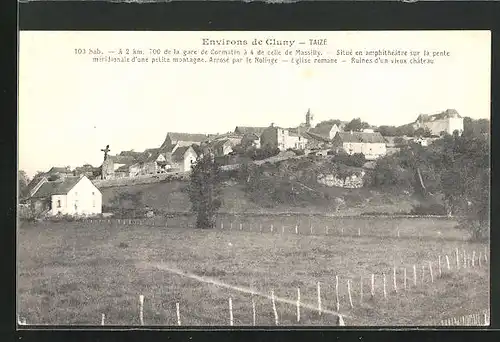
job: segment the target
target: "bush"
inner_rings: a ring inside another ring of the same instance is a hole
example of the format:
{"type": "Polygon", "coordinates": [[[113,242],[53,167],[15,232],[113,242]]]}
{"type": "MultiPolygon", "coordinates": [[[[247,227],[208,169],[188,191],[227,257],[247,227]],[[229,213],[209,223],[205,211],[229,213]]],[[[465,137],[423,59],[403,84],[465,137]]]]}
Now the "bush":
{"type": "Polygon", "coordinates": [[[364,154],[360,153],[355,153],[357,154],[350,155],[346,153],[340,153],[333,156],[332,161],[334,162],[343,164],[347,166],[358,167],[362,167],[366,162],[366,160],[364,154]]]}

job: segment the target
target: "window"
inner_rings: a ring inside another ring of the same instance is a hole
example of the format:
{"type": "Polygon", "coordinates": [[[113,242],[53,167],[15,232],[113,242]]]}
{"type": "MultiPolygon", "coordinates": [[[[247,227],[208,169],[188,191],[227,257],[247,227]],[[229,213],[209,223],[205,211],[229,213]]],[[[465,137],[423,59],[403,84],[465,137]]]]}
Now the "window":
{"type": "Polygon", "coordinates": [[[92,196],[96,195],[94,194],[96,193],[92,192],[92,196]]]}
{"type": "Polygon", "coordinates": [[[57,208],[61,208],[61,201],[59,198],[57,201],[57,208]]]}

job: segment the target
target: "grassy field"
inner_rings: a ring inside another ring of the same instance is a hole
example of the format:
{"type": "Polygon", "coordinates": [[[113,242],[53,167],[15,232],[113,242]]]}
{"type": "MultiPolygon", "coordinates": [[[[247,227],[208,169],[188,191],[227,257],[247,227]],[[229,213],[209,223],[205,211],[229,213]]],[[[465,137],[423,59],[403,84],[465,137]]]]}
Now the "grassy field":
{"type": "MultiPolygon", "coordinates": [[[[239,223],[231,219],[224,225],[234,222],[232,231],[218,229],[211,231],[180,228],[180,223],[170,222],[167,228],[160,226],[68,223],[21,224],[18,231],[18,312],[31,324],[101,324],[101,313],[106,315],[106,325],[139,325],[138,296],[144,294],[144,320],[146,325],[176,325],[175,303],[179,303],[182,325],[229,325],[228,298],[232,297],[235,325],[252,325],[252,295],[165,271],[170,268],[236,286],[247,287],[267,295],[273,290],[277,297],[295,300],[298,286],[301,291],[301,301],[315,308],[317,304],[317,281],[321,284],[322,308],[335,311],[335,275],[339,276],[340,313],[345,314],[346,325],[432,325],[445,318],[470,314],[489,307],[489,265],[483,261],[481,267],[456,269],[455,248],[468,254],[484,252],[487,246],[464,241],[450,225],[438,222],[444,236],[453,236],[458,238],[431,238],[434,233],[398,238],[377,236],[375,230],[383,224],[358,223],[366,233],[360,236],[312,235],[275,232],[238,231],[239,223]],[[438,277],[437,261],[439,256],[449,255],[452,270],[448,271],[443,267],[443,277],[438,277]],[[375,298],[370,298],[370,276],[375,273],[375,298]],[[393,290],[393,266],[397,268],[398,293],[393,290]],[[347,278],[350,282],[354,309],[350,308],[347,290],[347,278]],[[402,290],[404,267],[407,271],[409,290],[402,290]],[[383,296],[382,272],[386,275],[387,300],[383,296]],[[434,282],[431,284],[428,261],[433,261],[434,282]],[[417,269],[417,286],[413,286],[413,264],[417,269]],[[424,282],[421,277],[422,265],[426,266],[424,282]],[[362,277],[364,300],[360,299],[362,277]]],[[[270,298],[255,295],[256,325],[274,325],[274,316],[270,298]]],[[[318,315],[317,310],[302,308],[300,325],[332,325],[336,321],[333,314],[318,315]]],[[[296,325],[296,307],[292,304],[276,302],[280,325],[296,325]]],[[[414,219],[398,222],[399,229],[409,232],[425,231],[425,224],[414,219]]],[[[256,225],[270,223],[261,217],[247,222],[256,225]]]]}

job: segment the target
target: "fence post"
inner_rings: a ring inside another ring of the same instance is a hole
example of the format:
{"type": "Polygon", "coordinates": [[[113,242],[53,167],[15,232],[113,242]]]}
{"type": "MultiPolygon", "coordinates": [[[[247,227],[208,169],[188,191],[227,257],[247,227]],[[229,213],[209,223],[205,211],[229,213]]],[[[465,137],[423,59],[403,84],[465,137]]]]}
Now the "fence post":
{"type": "Polygon", "coordinates": [[[387,299],[386,284],[386,276],[384,272],[383,275],[383,289],[384,299],[387,299]]]}
{"type": "Polygon", "coordinates": [[[284,225],[283,227],[282,225],[282,235],[284,235],[285,229],[284,225]]]}
{"type": "Polygon", "coordinates": [[[449,272],[451,268],[450,267],[450,262],[448,256],[448,255],[445,256],[447,265],[447,269],[449,272]]]}
{"type": "Polygon", "coordinates": [[[424,284],[425,276],[425,267],[426,266],[422,265],[422,277],[421,281],[422,285],[424,284]]]}
{"type": "Polygon", "coordinates": [[[295,233],[298,234],[298,227],[296,224],[295,229],[295,233]]]}
{"type": "Polygon", "coordinates": [[[340,310],[339,297],[339,282],[338,275],[335,276],[336,280],[335,286],[336,298],[336,308],[338,312],[340,310]]]}
{"type": "Polygon", "coordinates": [[[414,285],[415,287],[417,284],[417,277],[416,266],[414,263],[413,267],[413,271],[414,285]]]}
{"type": "Polygon", "coordinates": [[[441,257],[439,254],[438,259],[438,277],[441,277],[442,273],[441,264],[441,257]]]}
{"type": "Polygon", "coordinates": [[[396,272],[396,268],[394,265],[393,270],[393,285],[395,293],[399,292],[398,291],[397,287],[396,272]]]}
{"type": "Polygon", "coordinates": [[[253,326],[257,325],[256,324],[256,317],[255,302],[254,298],[252,298],[252,305],[253,321],[253,326]]]}
{"type": "Polygon", "coordinates": [[[463,250],[463,256],[464,268],[467,268],[467,256],[465,250],[463,250]]]}
{"type": "Polygon", "coordinates": [[[105,324],[105,314],[102,314],[101,317],[101,325],[104,326],[105,324]]]}
{"type": "Polygon", "coordinates": [[[270,232],[273,233],[273,224],[271,224],[270,228],[270,232]]]}
{"type": "Polygon", "coordinates": [[[275,317],[275,325],[277,325],[279,324],[278,320],[278,316],[275,303],[274,291],[272,289],[271,291],[272,303],[274,315],[275,317]]]}
{"type": "MultiPolygon", "coordinates": [[[[457,247],[455,251],[456,253],[456,259],[457,265],[457,269],[460,269],[460,265],[459,256],[458,248],[457,247]]],[[[449,262],[448,264],[448,271],[449,269],[449,262]]]]}
{"type": "Polygon", "coordinates": [[[371,279],[371,297],[373,298],[375,294],[375,287],[374,289],[375,281],[375,277],[373,273],[372,272],[371,279]]]}
{"type": "Polygon", "coordinates": [[[297,322],[300,322],[300,288],[297,288],[297,304],[296,302],[297,310],[297,322]]]}
{"type": "Polygon", "coordinates": [[[482,256],[482,252],[479,252],[478,261],[478,265],[481,269],[482,264],[481,263],[482,256]]]}
{"type": "Polygon", "coordinates": [[[433,276],[432,263],[433,262],[429,261],[429,266],[431,281],[432,284],[433,282],[433,276]]]}
{"type": "Polygon", "coordinates": [[[328,235],[328,226],[326,226],[325,229],[325,235],[328,235]]]}
{"type": "Polygon", "coordinates": [[[320,283],[318,280],[317,285],[317,294],[318,306],[318,310],[320,317],[322,314],[321,297],[321,292],[320,283]]]}
{"type": "Polygon", "coordinates": [[[475,251],[473,251],[472,256],[472,266],[474,269],[475,265],[475,251]]]}
{"type": "Polygon", "coordinates": [[[358,229],[358,237],[361,236],[361,231],[359,226],[358,229]]]}
{"type": "Polygon", "coordinates": [[[179,303],[176,303],[176,307],[177,323],[179,327],[181,325],[180,312],[180,308],[179,303]]]}
{"type": "Polygon", "coordinates": [[[313,227],[311,224],[310,229],[310,234],[313,235],[313,227]]]}
{"type": "Polygon", "coordinates": [[[342,315],[339,314],[337,318],[337,325],[340,326],[345,326],[345,323],[343,319],[342,315]]]}
{"type": "Polygon", "coordinates": [[[361,274],[360,279],[360,304],[362,304],[363,300],[363,277],[361,274]]]}
{"type": "Polygon", "coordinates": [[[230,326],[233,326],[233,312],[232,303],[232,299],[233,298],[229,297],[229,306],[230,322],[230,326]]]}
{"type": "Polygon", "coordinates": [[[405,266],[403,273],[404,271],[404,289],[406,292],[407,288],[407,270],[405,266]]]}
{"type": "Polygon", "coordinates": [[[144,301],[144,297],[145,296],[141,295],[139,297],[139,302],[140,310],[139,314],[140,322],[141,325],[144,325],[143,309],[144,301]]]}
{"type": "Polygon", "coordinates": [[[350,283],[350,279],[348,279],[347,282],[348,292],[349,300],[351,308],[353,308],[353,305],[351,293],[350,283]]]}
{"type": "Polygon", "coordinates": [[[484,259],[486,260],[484,260],[486,264],[488,261],[487,249],[485,246],[484,251],[484,259]]]}

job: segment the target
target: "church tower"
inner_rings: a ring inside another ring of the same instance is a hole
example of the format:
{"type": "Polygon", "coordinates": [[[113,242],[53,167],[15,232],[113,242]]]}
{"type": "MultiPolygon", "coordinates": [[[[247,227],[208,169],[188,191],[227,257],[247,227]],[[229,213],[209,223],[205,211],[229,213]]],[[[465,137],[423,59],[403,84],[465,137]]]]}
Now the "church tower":
{"type": "Polygon", "coordinates": [[[313,115],[311,113],[309,108],[306,114],[306,128],[311,128],[313,123],[312,124],[313,119],[313,115]]]}

